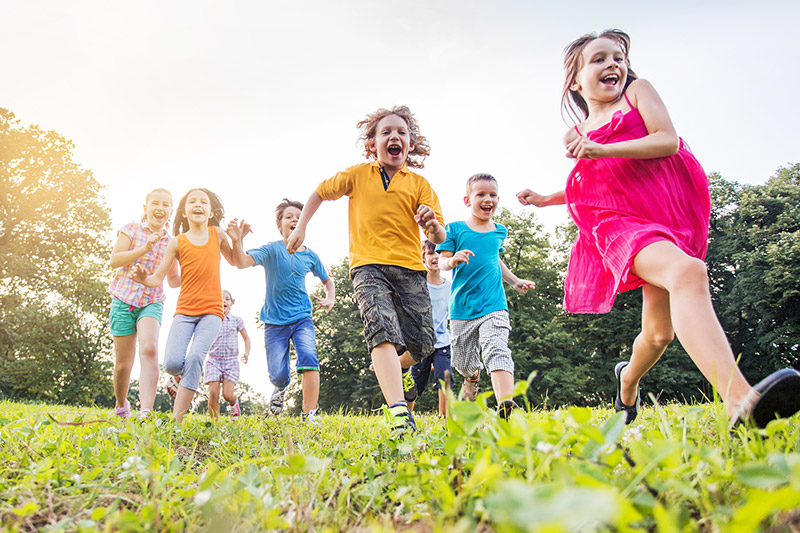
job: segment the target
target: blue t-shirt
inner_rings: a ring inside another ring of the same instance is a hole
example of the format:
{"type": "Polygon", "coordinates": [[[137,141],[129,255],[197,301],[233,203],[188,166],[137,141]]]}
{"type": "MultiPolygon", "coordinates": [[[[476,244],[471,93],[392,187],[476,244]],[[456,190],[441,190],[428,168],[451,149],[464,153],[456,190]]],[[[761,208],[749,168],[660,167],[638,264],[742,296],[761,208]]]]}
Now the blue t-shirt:
{"type": "Polygon", "coordinates": [[[258,248],[251,249],[246,252],[255,259],[255,264],[263,266],[265,270],[266,282],[265,302],[259,317],[265,324],[276,325],[287,325],[312,315],[312,308],[305,284],[306,275],[310,272],[324,282],[329,277],[324,266],[316,253],[307,248],[294,254],[289,254],[283,241],[274,241],[258,248]]]}
{"type": "Polygon", "coordinates": [[[456,252],[467,249],[475,253],[470,258],[469,263],[456,266],[453,270],[453,277],[450,301],[450,319],[467,320],[481,317],[490,313],[508,309],[505,293],[502,284],[502,276],[499,253],[503,251],[503,243],[507,235],[507,229],[500,224],[495,223],[495,230],[488,232],[478,232],[469,228],[466,222],[461,221],[447,224],[446,228],[447,236],[445,241],[436,247],[437,252],[447,251],[456,252]]]}
{"type": "Polygon", "coordinates": [[[441,348],[450,345],[450,335],[448,327],[449,317],[449,303],[451,282],[445,278],[445,283],[438,285],[427,283],[428,289],[430,294],[435,335],[435,348],[441,348]]]}

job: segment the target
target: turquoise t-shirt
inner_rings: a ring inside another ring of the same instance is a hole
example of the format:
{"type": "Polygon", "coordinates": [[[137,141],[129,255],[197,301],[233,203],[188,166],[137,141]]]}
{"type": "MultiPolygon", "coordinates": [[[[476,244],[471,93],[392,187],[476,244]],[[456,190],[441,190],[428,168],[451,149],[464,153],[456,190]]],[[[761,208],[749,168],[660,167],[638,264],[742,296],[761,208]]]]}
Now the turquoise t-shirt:
{"type": "Polygon", "coordinates": [[[312,315],[312,307],[305,283],[306,275],[310,272],[324,282],[329,277],[324,266],[316,253],[307,248],[294,254],[289,254],[283,241],[274,241],[257,248],[246,251],[255,260],[255,264],[263,266],[265,270],[266,282],[265,302],[259,317],[265,324],[276,325],[287,325],[312,315]]]}
{"type": "Polygon", "coordinates": [[[503,251],[503,243],[507,235],[507,230],[503,225],[495,223],[495,230],[488,232],[477,232],[469,228],[466,222],[461,221],[447,224],[446,228],[447,236],[445,241],[436,247],[437,252],[450,251],[454,253],[466,249],[472,251],[475,255],[470,257],[469,264],[461,264],[454,268],[450,301],[450,319],[465,320],[477,318],[497,311],[508,310],[506,298],[502,283],[502,276],[499,253],[503,251]]]}

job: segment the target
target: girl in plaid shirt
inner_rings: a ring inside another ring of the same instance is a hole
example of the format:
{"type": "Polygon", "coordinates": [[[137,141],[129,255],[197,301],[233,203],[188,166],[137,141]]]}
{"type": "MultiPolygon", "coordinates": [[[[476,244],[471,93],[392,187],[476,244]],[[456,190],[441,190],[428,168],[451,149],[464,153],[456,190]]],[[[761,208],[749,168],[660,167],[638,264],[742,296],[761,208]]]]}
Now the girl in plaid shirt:
{"type": "MultiPolygon", "coordinates": [[[[110,266],[118,270],[108,290],[112,298],[109,317],[111,333],[114,341],[115,361],[113,379],[116,401],[115,414],[124,420],[130,416],[131,408],[127,398],[131,373],[138,341],[141,366],[139,384],[140,416],[145,417],[150,413],[153,407],[158,379],[158,339],[164,299],[164,293],[161,284],[153,288],[146,287],[133,281],[130,275],[135,266],[140,266],[146,270],[152,270],[160,263],[170,239],[166,229],[172,212],[172,197],[166,189],[158,188],[149,192],[146,196],[141,223],[132,222],[121,228],[110,258],[110,266]]],[[[178,266],[173,264],[167,275],[170,286],[177,286],[179,282],[178,266]]]]}

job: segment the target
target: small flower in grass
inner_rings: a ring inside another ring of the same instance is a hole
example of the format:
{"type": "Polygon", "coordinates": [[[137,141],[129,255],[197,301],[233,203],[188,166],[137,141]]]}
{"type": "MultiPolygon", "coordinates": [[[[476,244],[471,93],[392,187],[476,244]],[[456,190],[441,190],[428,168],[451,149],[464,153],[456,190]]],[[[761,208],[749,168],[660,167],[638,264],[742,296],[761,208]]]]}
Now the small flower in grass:
{"type": "Polygon", "coordinates": [[[637,425],[629,427],[623,434],[622,441],[627,443],[640,440],[642,437],[641,426],[637,425]]]}
{"type": "Polygon", "coordinates": [[[537,451],[548,454],[552,452],[555,448],[555,446],[551,443],[543,441],[539,441],[538,443],[537,441],[536,447],[537,451]]]}

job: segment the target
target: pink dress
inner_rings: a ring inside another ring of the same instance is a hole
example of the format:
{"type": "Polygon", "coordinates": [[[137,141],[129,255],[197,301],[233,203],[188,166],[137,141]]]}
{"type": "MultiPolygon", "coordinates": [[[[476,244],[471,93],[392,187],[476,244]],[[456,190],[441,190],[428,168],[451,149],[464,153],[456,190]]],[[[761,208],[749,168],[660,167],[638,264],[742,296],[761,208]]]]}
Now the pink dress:
{"type": "MultiPolygon", "coordinates": [[[[576,313],[604,313],[611,310],[616,294],[642,286],[647,283],[630,271],[636,254],[650,244],[660,241],[672,242],[690,256],[704,259],[707,248],[710,202],[707,175],[682,139],[678,153],[672,156],[653,159],[608,158],[579,160],[568,177],[565,193],[567,207],[580,232],[572,248],[565,284],[564,309],[576,313]]],[[[609,123],[586,134],[591,141],[607,144],[645,137],[648,133],[639,111],[631,107],[627,113],[616,112],[609,123]]]]}

